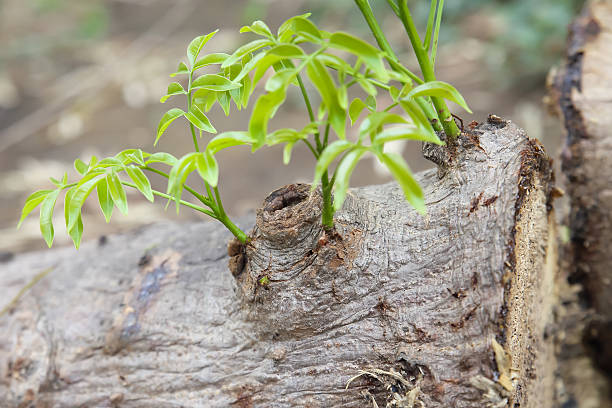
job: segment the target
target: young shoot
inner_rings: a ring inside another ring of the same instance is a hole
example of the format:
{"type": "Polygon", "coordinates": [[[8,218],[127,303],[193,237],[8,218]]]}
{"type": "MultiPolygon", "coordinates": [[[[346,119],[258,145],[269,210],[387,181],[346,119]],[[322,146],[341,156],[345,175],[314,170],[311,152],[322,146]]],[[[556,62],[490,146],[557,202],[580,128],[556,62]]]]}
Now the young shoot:
{"type": "Polygon", "coordinates": [[[420,65],[422,78],[402,65],[383,34],[367,0],[355,0],[378,44],[378,48],[348,33],[322,31],[304,14],[287,19],[274,33],[262,20],[244,27],[239,32],[252,34],[255,38],[230,54],[220,53],[202,54],[204,47],[217,31],[196,38],[188,45],[186,57],[171,76],[181,78],[183,82],[172,82],[160,102],[181,97],[186,99],[182,108],[173,107],[164,114],[159,123],[154,146],[173,122],[181,118],[189,129],[194,150],[179,158],[163,152],[147,153],[139,149],[127,149],[114,156],[99,160],[93,156],[88,164],[77,159],[73,165],[81,178],[69,182],[67,173],[61,180],[51,179],[55,188],[35,192],[27,198],[19,224],[40,204],[40,231],[48,245],[52,245],[54,234],[52,216],[58,196],[64,192],[64,216],[68,233],[78,249],[83,231],[81,209],[86,199],[95,191],[102,213],[108,223],[116,206],[123,214],[128,211],[125,187],[136,189],[152,202],[156,196],[175,202],[177,209],[182,205],[203,213],[221,222],[243,244],[249,239],[226,215],[219,192],[219,166],[215,157],[222,149],[243,145],[251,146],[252,153],[265,146],[284,144],[283,163],[289,165],[293,146],[304,143],[313,155],[314,171],[313,189],[320,187],[323,193],[322,224],[327,231],[334,228],[334,213],[343,206],[352,172],[365,155],[373,155],[387,168],[400,185],[408,202],[422,215],[426,211],[423,193],[402,156],[385,151],[385,143],[403,139],[442,144],[437,132],[445,131],[447,141],[452,143],[459,133],[444,100],[450,100],[470,112],[463,98],[452,85],[435,79],[434,66],[444,0],[432,0],[425,36],[421,41],[405,0],[387,1],[404,26],[420,65]],[[270,129],[270,122],[285,101],[292,87],[304,100],[305,127],[297,129],[290,128],[270,129]],[[252,98],[253,106],[247,129],[218,133],[206,114],[217,103],[228,116],[233,105],[239,110],[248,106],[252,98]],[[167,192],[154,191],[148,178],[151,173],[167,179],[167,192]],[[186,179],[194,172],[203,180],[204,187],[201,192],[187,185],[186,179]],[[197,200],[196,204],[181,199],[184,190],[197,200]],[[204,143],[200,146],[203,134],[215,134],[204,143]],[[213,68],[215,73],[200,73],[204,67],[213,68]],[[356,137],[347,137],[347,126],[351,131],[356,137]]]}

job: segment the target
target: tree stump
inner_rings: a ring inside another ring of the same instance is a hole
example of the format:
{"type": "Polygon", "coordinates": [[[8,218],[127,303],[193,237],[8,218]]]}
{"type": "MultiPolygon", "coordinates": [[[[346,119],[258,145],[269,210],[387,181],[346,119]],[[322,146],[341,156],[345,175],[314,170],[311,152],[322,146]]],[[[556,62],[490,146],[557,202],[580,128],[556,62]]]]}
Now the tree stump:
{"type": "MultiPolygon", "coordinates": [[[[9,407],[229,407],[365,407],[372,406],[417,407],[552,407],[556,364],[550,334],[556,301],[556,241],[551,206],[552,173],[549,160],[541,146],[510,122],[492,115],[486,123],[468,128],[453,148],[426,146],[426,153],[439,167],[416,175],[426,194],[427,216],[419,216],[405,201],[396,183],[351,189],[343,209],[336,216],[336,233],[327,233],[320,228],[320,195],[303,185],[288,186],[273,193],[257,213],[250,243],[244,248],[230,246],[231,261],[225,248],[230,235],[218,224],[161,224],[84,245],[79,251],[63,249],[17,256],[0,268],[0,284],[7,300],[43,268],[54,268],[0,322],[0,391],[9,407]]],[[[250,217],[240,220],[242,228],[254,225],[250,217]]]]}

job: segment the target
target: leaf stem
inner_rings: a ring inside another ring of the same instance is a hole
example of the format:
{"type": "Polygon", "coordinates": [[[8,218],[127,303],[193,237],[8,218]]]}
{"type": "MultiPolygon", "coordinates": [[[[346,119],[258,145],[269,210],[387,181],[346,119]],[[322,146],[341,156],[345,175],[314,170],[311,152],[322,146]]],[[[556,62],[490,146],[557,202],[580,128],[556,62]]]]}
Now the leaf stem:
{"type": "MultiPolygon", "coordinates": [[[[296,75],[297,80],[308,112],[309,117],[311,122],[315,122],[315,118],[311,103],[306,90],[301,76],[298,71],[296,75]]],[[[315,137],[316,151],[320,153],[321,149],[320,135],[318,131],[314,135],[315,137]]],[[[308,144],[312,151],[314,151],[309,142],[308,144]]],[[[319,157],[316,153],[314,157],[319,157]]]]}
{"type": "Polygon", "coordinates": [[[429,13],[428,17],[426,35],[423,44],[426,50],[429,50],[431,43],[431,36],[432,36],[434,20],[436,12],[438,0],[431,0],[429,13]]]}
{"type": "Polygon", "coordinates": [[[328,171],[326,170],[323,174],[321,179],[322,195],[323,199],[322,216],[322,225],[325,230],[329,231],[333,229],[334,225],[333,218],[334,212],[332,204],[332,198],[331,193],[333,185],[329,182],[328,171]]]}
{"type": "MultiPolygon", "coordinates": [[[[436,80],[433,65],[424,46],[420,39],[411,15],[405,0],[397,0],[400,13],[400,18],[404,26],[410,40],[421,69],[424,78],[427,82],[436,80]]],[[[455,122],[444,100],[439,97],[431,97],[432,101],[434,105],[443,128],[450,141],[454,140],[459,135],[460,131],[455,122]]],[[[439,13],[440,18],[442,10],[440,8],[439,13]]]]}
{"type": "MultiPolygon", "coordinates": [[[[219,219],[214,213],[204,208],[186,201],[180,199],[179,203],[187,207],[191,208],[195,210],[203,213],[215,219],[219,219]]],[[[175,198],[167,194],[160,192],[156,190],[152,190],[153,194],[170,200],[174,200],[175,198]]],[[[136,185],[130,182],[124,181],[122,179],[121,184],[137,189],[136,185]]]]}
{"type": "MultiPolygon", "coordinates": [[[[184,185],[184,189],[188,191],[190,193],[200,201],[207,206],[213,208],[214,204],[213,202],[212,202],[206,197],[200,194],[192,188],[186,185],[184,185]]],[[[169,178],[169,174],[166,173],[160,170],[147,166],[146,167],[142,167],[143,170],[151,171],[152,172],[162,176],[166,178],[169,178]]]]}
{"type": "MultiPolygon", "coordinates": [[[[189,73],[188,93],[187,98],[188,96],[187,105],[187,110],[189,111],[191,110],[192,96],[192,90],[191,88],[193,75],[193,71],[191,69],[189,73]]],[[[195,132],[194,125],[190,122],[189,124],[194,146],[196,152],[199,152],[199,148],[197,138],[195,132]]]]}
{"type": "Polygon", "coordinates": [[[438,7],[438,13],[436,17],[435,29],[431,53],[431,63],[433,67],[435,64],[438,42],[438,38],[440,29],[442,13],[443,8],[444,0],[440,0],[438,7]]]}
{"type": "Polygon", "coordinates": [[[360,10],[366,21],[379,46],[386,54],[385,57],[393,69],[398,72],[401,72],[407,75],[414,81],[419,84],[421,84],[425,82],[405,67],[399,63],[399,59],[388,42],[373,13],[368,0],[354,0],[360,10]]]}
{"type": "Polygon", "coordinates": [[[240,242],[245,243],[247,242],[247,235],[238,227],[232,222],[226,214],[222,204],[220,195],[217,187],[214,187],[214,191],[216,199],[218,206],[217,219],[225,225],[228,229],[240,242]]]}

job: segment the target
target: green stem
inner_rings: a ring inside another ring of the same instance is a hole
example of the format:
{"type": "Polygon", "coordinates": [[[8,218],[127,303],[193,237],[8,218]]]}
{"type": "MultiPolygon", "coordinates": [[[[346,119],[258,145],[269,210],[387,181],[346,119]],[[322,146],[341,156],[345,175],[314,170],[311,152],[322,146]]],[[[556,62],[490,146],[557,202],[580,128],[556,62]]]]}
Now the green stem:
{"type": "MultiPolygon", "coordinates": [[[[409,10],[405,0],[397,0],[400,12],[400,18],[404,26],[410,40],[425,80],[427,82],[436,80],[432,63],[424,46],[420,39],[409,10]]],[[[450,141],[454,140],[459,135],[460,131],[455,122],[443,98],[437,97],[431,97],[433,103],[437,112],[443,128],[450,141]]]]}
{"type": "Polygon", "coordinates": [[[442,126],[434,108],[431,103],[431,101],[427,98],[416,98],[415,101],[417,102],[428,118],[433,128],[436,132],[440,132],[444,130],[442,126]]]}
{"type": "Polygon", "coordinates": [[[310,142],[306,139],[302,139],[303,141],[308,147],[313,154],[318,161],[319,155],[314,148],[310,142]]]}
{"type": "MultiPolygon", "coordinates": [[[[179,204],[186,206],[195,210],[203,213],[215,219],[219,218],[212,212],[204,208],[194,204],[188,202],[183,200],[179,200],[179,204]]],[[[175,198],[167,194],[155,190],[151,190],[153,194],[170,200],[175,200],[175,198]]],[[[130,182],[125,181],[121,181],[121,184],[137,189],[136,185],[130,182]]]]}
{"type": "Polygon", "coordinates": [[[237,226],[232,222],[226,214],[222,204],[221,198],[217,187],[214,187],[214,191],[218,207],[217,217],[216,218],[225,225],[228,229],[240,242],[245,243],[247,242],[247,235],[237,226]]]}
{"type": "MultiPolygon", "coordinates": [[[[324,138],[323,145],[323,149],[325,149],[327,147],[328,143],[330,127],[330,123],[329,123],[326,125],[324,138]]],[[[321,150],[320,154],[322,152],[321,150]]]]}
{"type": "MultiPolygon", "coordinates": [[[[189,111],[191,110],[192,96],[192,91],[191,87],[193,75],[193,71],[190,71],[189,76],[188,91],[187,110],[189,111]]],[[[192,136],[194,147],[196,152],[199,152],[199,148],[198,143],[193,124],[190,122],[189,124],[192,136]]]]}
{"type": "Polygon", "coordinates": [[[421,84],[425,82],[409,70],[399,63],[399,59],[391,47],[386,38],[375,17],[369,4],[368,0],[355,0],[355,2],[359,8],[367,23],[379,46],[386,54],[385,56],[390,65],[395,71],[403,73],[409,76],[414,81],[419,84],[421,84]]]}
{"type": "MultiPolygon", "coordinates": [[[[200,194],[192,188],[184,184],[184,189],[186,190],[204,204],[209,207],[214,208],[214,202],[212,202],[207,198],[200,194]]],[[[155,173],[169,179],[169,174],[166,173],[157,169],[146,166],[141,169],[155,173]]]]}
{"type": "Polygon", "coordinates": [[[433,31],[433,27],[436,10],[438,0],[431,0],[430,7],[427,24],[426,35],[423,44],[426,50],[429,50],[431,43],[431,38],[433,31]]]}
{"type": "MultiPolygon", "coordinates": [[[[400,64],[398,59],[385,37],[370,7],[368,0],[355,0],[370,28],[381,49],[386,52],[390,66],[397,72],[405,73],[417,83],[421,84],[425,82],[419,78],[400,64]]],[[[423,109],[427,117],[434,128],[434,130],[438,132],[443,130],[437,115],[435,111],[424,98],[419,97],[415,99],[423,109]]],[[[392,0],[388,0],[396,15],[400,16],[398,7],[392,0]]],[[[373,82],[374,85],[379,85],[373,82]]]]}
{"type": "MultiPolygon", "coordinates": [[[[311,103],[306,90],[300,74],[298,73],[296,76],[303,98],[306,105],[309,117],[311,122],[315,122],[315,118],[311,103]]],[[[316,151],[319,152],[321,151],[321,146],[320,135],[318,131],[315,134],[316,151]]],[[[314,157],[317,157],[316,153],[314,157]]],[[[310,149],[313,150],[315,149],[310,149]]]]}
{"type": "Polygon", "coordinates": [[[322,224],[324,229],[328,231],[332,230],[334,226],[333,218],[334,212],[332,204],[331,193],[333,185],[329,181],[327,169],[323,174],[321,179],[322,191],[323,202],[322,215],[322,224]]]}
{"type": "Polygon", "coordinates": [[[436,55],[437,51],[439,33],[441,22],[442,12],[443,8],[444,0],[440,0],[440,2],[438,6],[438,13],[436,19],[435,31],[434,34],[431,55],[431,60],[432,66],[435,66],[436,55]]]}

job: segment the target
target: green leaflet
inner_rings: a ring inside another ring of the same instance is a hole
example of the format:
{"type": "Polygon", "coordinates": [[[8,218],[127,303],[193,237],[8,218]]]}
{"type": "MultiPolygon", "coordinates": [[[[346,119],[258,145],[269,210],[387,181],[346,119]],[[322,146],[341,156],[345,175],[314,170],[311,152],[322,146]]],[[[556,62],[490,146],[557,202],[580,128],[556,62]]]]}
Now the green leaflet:
{"type": "Polygon", "coordinates": [[[154,147],[158,143],[159,139],[171,123],[179,117],[183,116],[185,113],[184,111],[178,108],[173,108],[168,110],[161,119],[158,126],[156,140],[155,138],[154,147]]]}
{"type": "Polygon", "coordinates": [[[194,72],[198,69],[211,65],[216,64],[221,64],[230,57],[225,53],[212,53],[206,55],[196,62],[193,66],[193,70],[194,72]]]}
{"type": "Polygon", "coordinates": [[[192,104],[190,111],[185,113],[185,117],[195,126],[199,129],[206,132],[211,133],[217,133],[216,129],[212,125],[208,118],[196,104],[192,104]]]}
{"type": "Polygon", "coordinates": [[[150,182],[143,172],[140,168],[132,165],[124,167],[127,173],[130,177],[138,189],[150,202],[154,202],[154,197],[151,186],[150,182]]]}
{"type": "Polygon", "coordinates": [[[253,22],[251,26],[245,26],[240,29],[240,33],[250,32],[266,37],[270,39],[274,39],[274,35],[271,32],[268,26],[261,20],[256,20],[258,21],[253,22]]]}
{"type": "Polygon", "coordinates": [[[328,145],[323,151],[319,157],[315,169],[315,174],[311,189],[314,190],[320,182],[321,178],[323,174],[328,168],[332,161],[345,151],[354,147],[354,144],[345,140],[338,140],[328,145]]]}
{"type": "Polygon", "coordinates": [[[252,112],[249,124],[249,134],[255,141],[252,150],[254,151],[264,145],[267,133],[267,126],[270,119],[275,113],[280,104],[282,104],[286,96],[285,90],[282,88],[275,92],[265,94],[259,97],[252,112]]]}
{"type": "Polygon", "coordinates": [[[170,77],[174,77],[178,75],[184,74],[188,74],[189,73],[189,69],[188,68],[184,62],[180,62],[178,66],[177,71],[171,74],[170,73],[170,77]]]}
{"type": "Polygon", "coordinates": [[[307,65],[307,74],[317,89],[328,112],[328,119],[332,127],[340,139],[345,139],[346,114],[344,109],[340,106],[336,91],[337,87],[324,65],[316,58],[313,58],[307,65]]]}
{"type": "Polygon", "coordinates": [[[97,192],[99,204],[103,214],[107,223],[110,222],[111,217],[113,211],[114,203],[110,194],[106,178],[105,178],[97,184],[97,192]]]}
{"type": "Polygon", "coordinates": [[[421,96],[430,96],[441,97],[456,103],[469,113],[473,113],[472,112],[466,103],[462,95],[451,85],[442,81],[430,81],[413,88],[406,96],[406,98],[415,98],[421,96]]]}
{"type": "Polygon", "coordinates": [[[110,193],[114,203],[117,207],[123,214],[127,214],[128,208],[127,200],[125,191],[116,171],[113,169],[108,173],[106,175],[106,179],[110,193]]]}
{"type": "Polygon", "coordinates": [[[68,218],[67,229],[70,230],[75,227],[83,205],[85,201],[91,192],[96,186],[99,181],[104,178],[100,176],[96,176],[81,184],[77,185],[72,194],[68,206],[68,218]]]}
{"type": "Polygon", "coordinates": [[[391,113],[387,112],[373,112],[366,117],[362,123],[360,127],[360,140],[363,135],[369,134],[378,130],[378,129],[386,124],[397,123],[403,124],[408,122],[404,118],[396,114],[391,113]]]}
{"type": "Polygon", "coordinates": [[[317,29],[316,25],[306,18],[308,15],[296,16],[291,18],[286,21],[279,27],[278,34],[279,40],[282,42],[288,42],[292,35],[298,35],[309,41],[316,43],[320,42],[322,39],[322,33],[317,29]]]}
{"type": "Polygon", "coordinates": [[[193,66],[202,48],[219,30],[216,30],[204,36],[199,36],[192,40],[187,49],[187,56],[189,63],[193,66]]]}
{"type": "Polygon", "coordinates": [[[215,74],[204,74],[193,81],[191,85],[191,89],[201,88],[213,91],[227,91],[232,89],[236,89],[241,87],[241,83],[236,83],[223,76],[215,74]]]}
{"type": "Polygon", "coordinates": [[[361,157],[368,149],[361,147],[353,150],[346,154],[346,155],[339,164],[335,172],[336,176],[334,187],[334,202],[333,204],[335,211],[339,210],[342,206],[346,196],[351,175],[361,157]]]}
{"type": "Polygon", "coordinates": [[[241,58],[245,55],[253,52],[267,46],[273,45],[273,41],[263,39],[259,39],[248,43],[242,46],[235,51],[229,58],[225,60],[221,66],[221,68],[225,68],[230,66],[237,62],[241,58]]]}
{"type": "Polygon", "coordinates": [[[19,222],[18,223],[17,228],[19,228],[26,217],[45,199],[47,195],[55,190],[46,189],[48,190],[40,190],[33,193],[26,199],[19,222]]]}
{"type": "Polygon", "coordinates": [[[178,160],[172,155],[168,153],[163,152],[159,152],[151,155],[147,157],[146,163],[147,165],[153,163],[163,163],[170,166],[174,166],[178,160]]]}
{"type": "Polygon", "coordinates": [[[212,139],[208,144],[206,150],[209,151],[213,154],[215,154],[219,151],[228,147],[240,145],[249,145],[255,143],[255,139],[251,137],[248,132],[242,132],[237,131],[233,132],[225,132],[220,134],[212,139]]]}
{"type": "Polygon", "coordinates": [[[167,89],[167,94],[163,96],[160,100],[161,103],[165,103],[166,100],[172,96],[176,95],[185,94],[187,93],[182,86],[182,85],[177,82],[170,83],[167,89]]]}
{"type": "Polygon", "coordinates": [[[214,156],[208,149],[194,156],[197,171],[202,178],[212,187],[216,187],[218,183],[219,171],[218,164],[214,156]]]}
{"type": "Polygon", "coordinates": [[[362,59],[367,66],[374,72],[377,78],[383,82],[387,82],[389,80],[389,76],[384,66],[383,59],[383,52],[364,41],[347,33],[341,32],[337,32],[330,35],[329,43],[331,47],[347,51],[362,59]]]}
{"type": "Polygon", "coordinates": [[[52,218],[53,216],[53,212],[57,198],[61,190],[57,189],[52,191],[46,195],[42,201],[40,211],[40,230],[43,237],[48,246],[51,247],[53,242],[54,236],[54,231],[52,218]]]}
{"type": "Polygon", "coordinates": [[[426,211],[424,200],[424,196],[422,190],[414,178],[408,166],[401,155],[393,153],[384,153],[376,152],[376,154],[379,159],[389,170],[398,182],[404,193],[406,199],[420,214],[424,215],[426,211]]]}

